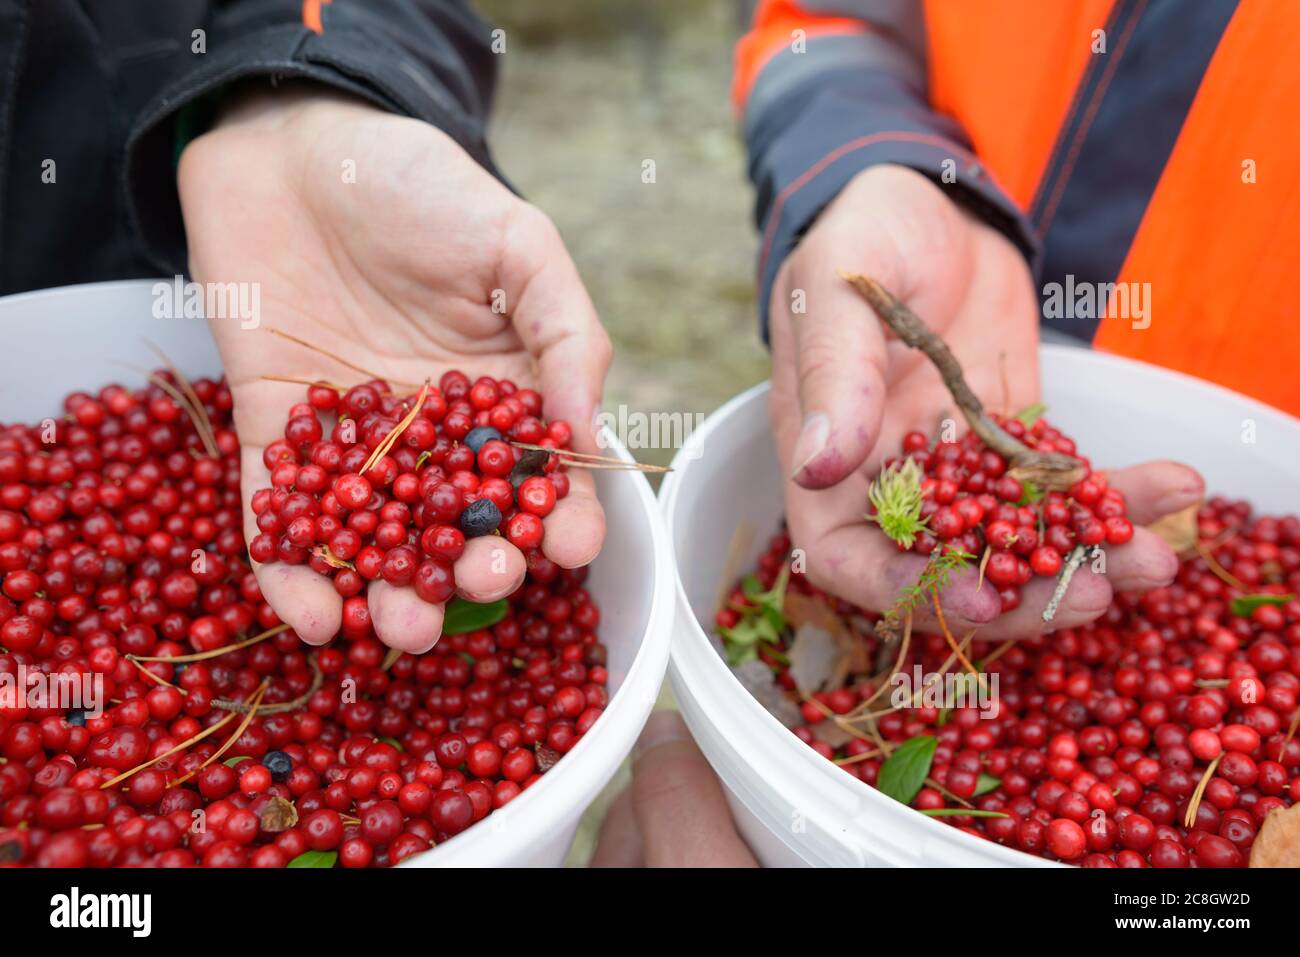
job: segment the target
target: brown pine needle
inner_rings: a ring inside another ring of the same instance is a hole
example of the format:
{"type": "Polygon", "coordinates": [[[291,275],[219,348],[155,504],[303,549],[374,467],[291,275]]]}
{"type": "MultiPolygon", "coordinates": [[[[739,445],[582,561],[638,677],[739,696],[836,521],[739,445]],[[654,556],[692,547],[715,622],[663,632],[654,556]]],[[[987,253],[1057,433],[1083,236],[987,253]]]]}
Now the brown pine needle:
{"type": "Polygon", "coordinates": [[[1220,564],[1211,551],[1202,542],[1198,540],[1195,547],[1197,552],[1206,563],[1212,573],[1226,584],[1244,593],[1250,592],[1250,587],[1228,571],[1220,564]]]}
{"type": "Polygon", "coordinates": [[[622,470],[635,470],[650,473],[665,473],[673,471],[671,467],[635,462],[629,462],[620,458],[578,452],[566,449],[557,449],[513,440],[510,444],[518,448],[534,451],[543,451],[556,456],[566,466],[578,468],[622,470]]]}
{"type": "Polygon", "coordinates": [[[839,766],[844,766],[862,762],[880,756],[883,752],[877,748],[877,749],[850,756],[834,759],[834,763],[839,766]]]}
{"type": "Polygon", "coordinates": [[[312,551],[332,568],[340,568],[355,569],[354,563],[340,558],[336,556],[332,553],[327,545],[320,545],[312,551]]]}
{"type": "MultiPolygon", "coordinates": [[[[262,699],[269,685],[269,679],[264,679],[249,703],[249,710],[235,730],[222,746],[201,764],[190,772],[172,781],[167,787],[170,788],[179,786],[195,776],[208,766],[217,760],[233,746],[256,715],[262,699]]],[[[236,712],[232,712],[228,717],[233,718],[236,712]]]]}
{"type": "Polygon", "coordinates": [[[927,777],[924,782],[937,790],[951,801],[955,802],[968,809],[973,809],[974,805],[950,791],[940,784],[933,777],[927,777]]]}
{"type": "Polygon", "coordinates": [[[979,570],[977,586],[976,592],[981,591],[985,578],[986,568],[991,556],[991,547],[986,545],[983,555],[979,564],[979,570]]]}
{"type": "Polygon", "coordinates": [[[1222,752],[1208,766],[1192,795],[1184,820],[1184,824],[1189,830],[1194,826],[1198,810],[1204,794],[1223,756],[1222,752]]]}
{"type": "Polygon", "coordinates": [[[321,347],[282,330],[272,327],[266,327],[266,331],[281,338],[285,339],[333,360],[372,379],[385,381],[393,385],[398,385],[415,389],[419,387],[415,384],[399,381],[380,374],[350,361],[321,347]]]}
{"type": "Polygon", "coordinates": [[[215,435],[211,430],[211,425],[200,402],[197,412],[183,392],[160,375],[130,363],[116,362],[115,364],[133,371],[146,377],[147,381],[160,389],[172,399],[191,421],[204,447],[205,452],[216,459],[220,454],[215,442],[215,435]]]}
{"type": "Polygon", "coordinates": [[[396,648],[389,648],[381,665],[381,670],[387,672],[403,653],[402,649],[396,648]]]}
{"type": "Polygon", "coordinates": [[[189,663],[206,660],[245,648],[279,634],[291,627],[283,623],[248,639],[208,651],[173,657],[141,656],[127,655],[128,659],[138,662],[152,662],[189,663]]]}
{"type": "Polygon", "coordinates": [[[207,737],[213,734],[233,719],[236,715],[230,714],[213,725],[178,744],[169,750],[103,783],[99,788],[104,789],[117,784],[161,761],[192,746],[207,737]]]}
{"type": "Polygon", "coordinates": [[[982,670],[987,670],[988,666],[997,660],[1013,647],[1017,643],[1013,638],[1005,641],[986,657],[982,660],[981,665],[982,670]]]}
{"type": "MultiPolygon", "coordinates": [[[[965,655],[950,631],[942,608],[938,588],[931,590],[932,600],[936,614],[943,636],[962,665],[968,672],[977,676],[982,683],[983,677],[965,655]]],[[[964,639],[968,642],[973,632],[964,639]]]]}
{"type": "Polygon", "coordinates": [[[166,366],[180,389],[188,398],[192,406],[196,430],[204,440],[205,446],[212,457],[220,457],[215,442],[215,432],[203,403],[200,399],[187,378],[164,351],[152,342],[145,340],[149,347],[166,366]]]}
{"type": "Polygon", "coordinates": [[[913,631],[913,613],[910,608],[906,613],[904,621],[902,638],[897,656],[890,672],[871,695],[863,701],[854,709],[854,713],[860,710],[864,711],[888,689],[893,678],[904,666],[907,656],[913,631]]]}
{"type": "Polygon", "coordinates": [[[391,430],[373,451],[357,472],[362,475],[384,457],[394,446],[402,434],[418,416],[427,397],[430,384],[426,381],[420,389],[416,403],[397,425],[391,430]]]}
{"type": "MultiPolygon", "coordinates": [[[[323,682],[323,674],[314,655],[307,658],[314,672],[313,683],[302,695],[290,701],[262,706],[258,709],[260,714],[265,715],[292,711],[304,706],[315,692],[320,688],[323,682]]],[[[213,699],[212,707],[243,714],[248,713],[251,707],[248,703],[224,699],[213,699]]]]}
{"type": "Polygon", "coordinates": [[[275,375],[262,375],[261,380],[300,385],[310,387],[316,386],[330,389],[340,393],[348,392],[348,387],[320,379],[310,379],[303,377],[299,377],[275,375]]]}
{"type": "Polygon", "coordinates": [[[180,691],[182,695],[187,695],[188,691],[170,683],[148,669],[138,659],[128,656],[127,660],[132,664],[146,677],[163,687],[168,687],[180,691]]]}
{"type": "Polygon", "coordinates": [[[1284,752],[1295,735],[1300,724],[1300,707],[1297,707],[1296,711],[1291,720],[1288,731],[1281,746],[1281,751],[1284,752]]]}

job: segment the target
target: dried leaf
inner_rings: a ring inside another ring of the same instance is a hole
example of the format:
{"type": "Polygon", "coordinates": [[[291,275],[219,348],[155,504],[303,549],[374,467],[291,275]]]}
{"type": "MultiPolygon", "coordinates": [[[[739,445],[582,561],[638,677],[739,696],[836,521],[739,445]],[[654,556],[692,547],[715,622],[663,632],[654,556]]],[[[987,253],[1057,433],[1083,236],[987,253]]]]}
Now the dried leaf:
{"type": "Polygon", "coordinates": [[[837,749],[858,738],[842,725],[830,719],[826,719],[808,727],[816,738],[837,749]]]}
{"type": "Polygon", "coordinates": [[[524,451],[509,475],[509,480],[516,489],[527,477],[543,475],[545,471],[545,466],[550,458],[550,453],[539,449],[529,449],[524,451]]]}
{"type": "Polygon", "coordinates": [[[298,822],[299,818],[297,810],[293,803],[282,797],[276,796],[270,798],[260,811],[259,816],[261,831],[268,833],[279,833],[293,828],[298,822]]]}
{"type": "Polygon", "coordinates": [[[1300,804],[1285,808],[1277,808],[1267,815],[1253,845],[1249,862],[1249,867],[1300,867],[1300,804]]]}
{"type": "Polygon", "coordinates": [[[734,674],[748,693],[766,710],[787,728],[794,728],[804,723],[799,709],[776,683],[772,669],[759,660],[753,660],[731,668],[734,674]]]}
{"type": "Polygon", "coordinates": [[[542,773],[549,771],[560,760],[561,754],[557,751],[545,745],[538,743],[535,748],[537,772],[542,773]]]}
{"type": "Polygon", "coordinates": [[[790,672],[799,691],[806,696],[826,689],[839,669],[843,655],[840,644],[831,632],[815,624],[806,623],[798,628],[788,651],[790,662],[790,672]]]}
{"type": "Polygon", "coordinates": [[[1177,553],[1181,554],[1194,548],[1199,538],[1199,529],[1197,521],[1200,504],[1187,507],[1183,510],[1163,516],[1150,524],[1148,528],[1159,536],[1177,553]]]}
{"type": "MultiPolygon", "coordinates": [[[[791,592],[785,596],[784,613],[789,624],[797,633],[800,627],[806,624],[813,625],[831,634],[835,640],[839,655],[824,688],[832,689],[841,687],[850,676],[872,671],[869,647],[863,635],[853,627],[853,623],[845,620],[823,598],[791,592]]],[[[871,626],[862,618],[868,633],[871,626]]]]}

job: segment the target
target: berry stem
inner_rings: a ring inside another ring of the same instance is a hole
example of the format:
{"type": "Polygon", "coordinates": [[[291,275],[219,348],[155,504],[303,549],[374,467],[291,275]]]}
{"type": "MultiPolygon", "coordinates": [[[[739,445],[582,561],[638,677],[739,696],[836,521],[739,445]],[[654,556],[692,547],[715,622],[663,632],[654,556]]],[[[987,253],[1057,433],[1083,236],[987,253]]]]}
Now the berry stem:
{"type": "Polygon", "coordinates": [[[870,277],[841,271],[840,276],[856,290],[905,344],[922,352],[936,367],[971,429],[985,445],[1002,455],[1012,463],[1016,477],[1031,480],[1041,488],[1060,491],[1068,488],[1084,476],[1084,467],[1078,459],[1058,453],[1044,453],[1031,449],[1009,434],[986,414],[983,405],[966,382],[959,362],[941,338],[931,331],[915,313],[870,277]]]}

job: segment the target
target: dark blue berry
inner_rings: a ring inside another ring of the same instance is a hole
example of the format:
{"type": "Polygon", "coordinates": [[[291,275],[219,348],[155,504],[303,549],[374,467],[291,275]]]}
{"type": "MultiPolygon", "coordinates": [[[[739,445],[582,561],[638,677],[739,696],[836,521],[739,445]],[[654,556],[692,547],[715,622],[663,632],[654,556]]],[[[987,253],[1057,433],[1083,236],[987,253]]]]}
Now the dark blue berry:
{"type": "Polygon", "coordinates": [[[497,506],[489,499],[481,498],[470,504],[461,514],[459,521],[460,527],[466,538],[476,537],[489,534],[496,530],[501,521],[501,513],[497,506]]]}
{"type": "Polygon", "coordinates": [[[292,769],[292,760],[285,752],[274,750],[266,753],[260,761],[269,771],[274,782],[281,783],[287,779],[292,769]]]}
{"type": "Polygon", "coordinates": [[[86,722],[86,712],[83,710],[69,710],[64,718],[69,726],[85,726],[86,722]]]}
{"type": "Polygon", "coordinates": [[[472,429],[463,440],[463,444],[476,454],[485,443],[492,440],[502,440],[502,434],[496,429],[489,426],[482,426],[472,429]]]}

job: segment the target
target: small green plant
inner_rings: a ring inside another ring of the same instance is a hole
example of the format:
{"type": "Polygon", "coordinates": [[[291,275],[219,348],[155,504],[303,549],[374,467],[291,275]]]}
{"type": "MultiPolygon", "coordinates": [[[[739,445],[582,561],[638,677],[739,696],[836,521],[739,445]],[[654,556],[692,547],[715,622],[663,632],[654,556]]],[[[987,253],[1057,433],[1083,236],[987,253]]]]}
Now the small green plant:
{"type": "Polygon", "coordinates": [[[718,629],[725,646],[729,663],[735,667],[756,659],[761,644],[774,645],[779,643],[788,626],[784,613],[785,594],[789,580],[790,567],[787,561],[770,590],[763,591],[757,577],[749,576],[742,583],[742,592],[751,604],[739,610],[741,618],[734,627],[718,629]]]}
{"type": "MultiPolygon", "coordinates": [[[[934,552],[915,583],[900,590],[896,604],[885,612],[881,622],[884,636],[896,635],[904,617],[925,601],[935,591],[942,591],[949,584],[952,574],[970,566],[975,559],[974,555],[952,546],[934,552]]],[[[882,630],[878,625],[878,633],[882,630]]]]}
{"type": "Polygon", "coordinates": [[[867,516],[869,520],[877,523],[886,536],[904,548],[911,548],[917,535],[928,528],[926,520],[920,516],[923,502],[921,469],[915,459],[908,458],[904,463],[893,465],[882,471],[872,483],[868,495],[869,500],[875,511],[867,516]]]}

